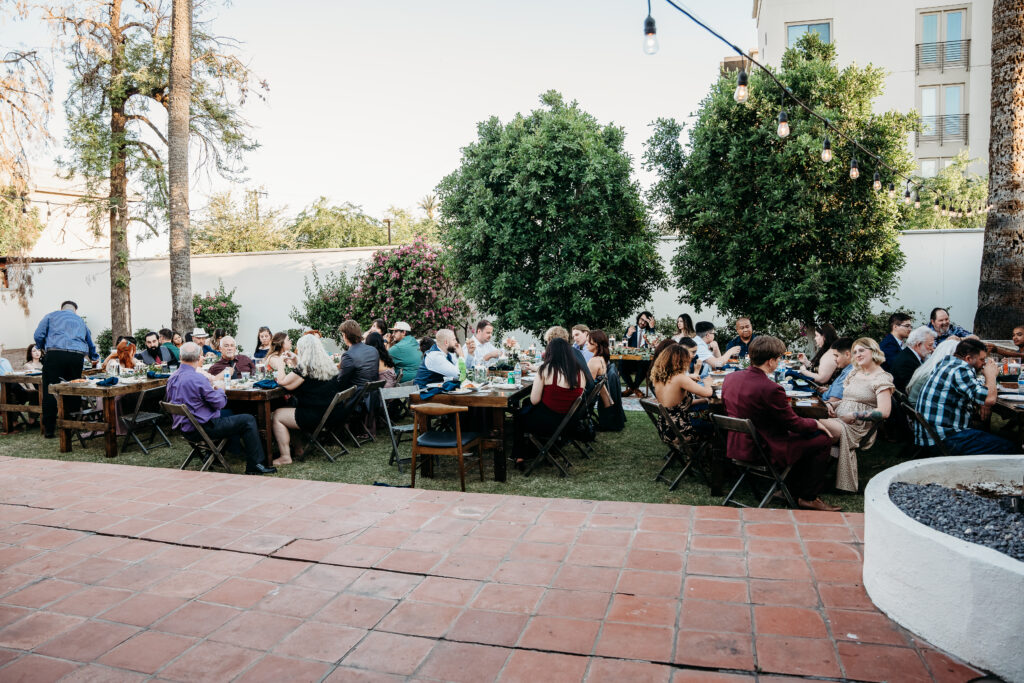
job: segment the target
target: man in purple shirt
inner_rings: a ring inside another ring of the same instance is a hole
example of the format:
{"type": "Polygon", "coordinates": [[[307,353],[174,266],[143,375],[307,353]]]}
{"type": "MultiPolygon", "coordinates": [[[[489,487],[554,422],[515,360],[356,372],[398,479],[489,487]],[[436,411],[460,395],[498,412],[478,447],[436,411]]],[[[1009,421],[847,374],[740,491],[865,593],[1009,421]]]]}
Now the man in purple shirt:
{"type": "MultiPolygon", "coordinates": [[[[228,402],[223,388],[214,388],[209,379],[197,371],[202,362],[202,351],[197,344],[188,341],[180,349],[180,367],[169,379],[166,388],[166,402],[186,405],[210,437],[214,439],[241,437],[244,444],[244,452],[246,459],[246,474],[261,474],[276,473],[276,468],[265,466],[263,453],[255,418],[247,414],[232,415],[229,411],[221,411],[228,402]]],[[[181,430],[187,439],[194,429],[186,417],[173,416],[173,428],[181,430]]]]}

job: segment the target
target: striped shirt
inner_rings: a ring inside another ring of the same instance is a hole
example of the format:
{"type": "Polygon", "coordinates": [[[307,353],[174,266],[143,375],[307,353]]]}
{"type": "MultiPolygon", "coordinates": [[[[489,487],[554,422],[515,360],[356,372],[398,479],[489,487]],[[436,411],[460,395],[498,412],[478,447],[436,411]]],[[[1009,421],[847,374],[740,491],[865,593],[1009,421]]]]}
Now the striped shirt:
{"type": "MultiPolygon", "coordinates": [[[[985,401],[988,394],[986,385],[977,375],[976,371],[963,359],[950,355],[939,361],[926,381],[916,403],[916,409],[933,428],[940,441],[968,428],[969,419],[975,408],[985,401]]],[[[919,445],[932,446],[936,443],[919,424],[915,424],[915,442],[919,445]]]]}

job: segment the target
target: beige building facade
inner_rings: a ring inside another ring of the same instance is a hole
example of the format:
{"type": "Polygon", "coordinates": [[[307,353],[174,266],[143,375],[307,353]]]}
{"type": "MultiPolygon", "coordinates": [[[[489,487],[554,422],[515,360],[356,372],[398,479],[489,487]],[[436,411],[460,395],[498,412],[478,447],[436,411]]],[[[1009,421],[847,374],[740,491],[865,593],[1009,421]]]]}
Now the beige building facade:
{"type": "Polygon", "coordinates": [[[922,130],[907,140],[917,162],[917,173],[925,178],[933,176],[961,151],[968,148],[973,172],[986,173],[990,116],[991,0],[970,0],[956,4],[920,0],[753,0],[753,16],[757,25],[758,52],[763,63],[777,68],[784,51],[805,33],[814,32],[827,42],[835,43],[840,66],[871,63],[888,71],[884,94],[875,101],[875,110],[916,111],[922,118],[922,130]]]}

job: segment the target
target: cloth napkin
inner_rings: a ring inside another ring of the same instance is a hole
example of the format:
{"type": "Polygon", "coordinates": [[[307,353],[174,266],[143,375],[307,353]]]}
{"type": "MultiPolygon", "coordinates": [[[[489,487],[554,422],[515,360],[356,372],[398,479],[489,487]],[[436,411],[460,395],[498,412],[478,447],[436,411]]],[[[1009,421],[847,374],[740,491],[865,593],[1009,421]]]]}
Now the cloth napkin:
{"type": "Polygon", "coordinates": [[[279,386],[275,379],[264,379],[254,383],[254,388],[268,390],[276,388],[279,386]]]}
{"type": "Polygon", "coordinates": [[[116,385],[119,381],[119,377],[109,377],[96,383],[96,386],[107,387],[116,385]]]}
{"type": "Polygon", "coordinates": [[[40,371],[35,371],[33,372],[28,372],[24,373],[26,377],[27,376],[38,376],[42,374],[42,372],[40,371]]]}
{"type": "Polygon", "coordinates": [[[171,374],[165,373],[159,373],[155,371],[147,371],[147,378],[152,379],[160,379],[169,378],[171,374]]]}
{"type": "Polygon", "coordinates": [[[793,378],[797,383],[810,384],[811,382],[803,375],[799,371],[792,369],[787,369],[784,374],[784,377],[793,378]]]}
{"type": "Polygon", "coordinates": [[[434,387],[421,389],[420,394],[420,400],[427,400],[440,393],[451,391],[460,388],[461,382],[449,381],[444,383],[441,387],[434,387]]]}

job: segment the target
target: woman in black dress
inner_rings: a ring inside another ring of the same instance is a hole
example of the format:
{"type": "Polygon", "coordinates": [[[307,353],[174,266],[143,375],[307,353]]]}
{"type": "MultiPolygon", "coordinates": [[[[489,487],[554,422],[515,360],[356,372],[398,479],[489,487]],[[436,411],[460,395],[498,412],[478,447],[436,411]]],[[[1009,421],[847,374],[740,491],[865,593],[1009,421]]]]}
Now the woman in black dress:
{"type": "Polygon", "coordinates": [[[288,372],[284,365],[278,370],[275,379],[279,385],[293,395],[296,400],[295,407],[283,407],[274,411],[272,421],[273,431],[280,455],[273,462],[275,466],[291,464],[290,430],[297,429],[305,433],[314,431],[340,387],[336,379],[337,367],[324,349],[320,338],[314,335],[304,335],[298,340],[296,365],[294,371],[288,372]]]}

